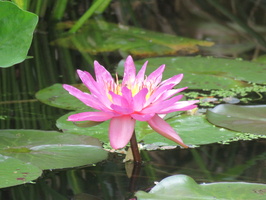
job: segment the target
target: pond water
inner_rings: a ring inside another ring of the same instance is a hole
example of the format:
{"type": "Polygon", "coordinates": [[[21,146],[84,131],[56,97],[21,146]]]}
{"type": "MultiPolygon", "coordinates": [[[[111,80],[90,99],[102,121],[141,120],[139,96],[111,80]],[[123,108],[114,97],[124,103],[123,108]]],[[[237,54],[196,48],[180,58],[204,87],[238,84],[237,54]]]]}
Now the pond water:
{"type": "MultiPolygon", "coordinates": [[[[64,199],[111,199],[116,200],[128,199],[134,196],[134,192],[141,190],[148,191],[157,182],[168,176],[176,174],[185,174],[190,176],[199,183],[203,183],[225,181],[243,181],[257,183],[265,183],[265,156],[265,140],[247,141],[234,142],[226,145],[222,144],[216,144],[206,145],[193,149],[181,149],[146,151],[141,152],[144,162],[137,170],[137,174],[132,178],[129,177],[134,167],[131,163],[122,163],[126,155],[122,154],[110,153],[108,159],[92,166],[85,166],[72,169],[54,170],[45,170],[42,177],[33,182],[18,186],[2,189],[0,193],[0,199],[7,200],[12,199],[21,200],[28,199],[32,200],[41,199],[53,199],[57,200],[64,199]]],[[[38,102],[10,102],[9,104],[1,105],[1,109],[5,115],[9,114],[9,117],[2,121],[1,127],[6,128],[11,128],[15,127],[24,128],[36,128],[40,127],[44,130],[56,129],[54,126],[54,122],[64,111],[44,105],[38,102]]]]}
{"type": "MultiPolygon", "coordinates": [[[[79,200],[95,200],[99,199],[116,200],[133,198],[135,192],[139,190],[148,191],[158,182],[169,175],[184,174],[190,176],[198,183],[204,183],[224,181],[242,181],[254,183],[266,183],[266,160],[265,146],[266,140],[243,141],[233,142],[229,144],[210,144],[190,149],[181,149],[142,151],[141,154],[144,161],[141,165],[135,166],[131,163],[124,163],[125,154],[119,153],[109,153],[108,159],[94,165],[58,170],[45,170],[42,176],[33,182],[0,190],[0,200],[64,200],[68,199],[79,200]]],[[[124,51],[104,52],[94,55],[86,52],[52,45],[51,43],[59,34],[54,27],[54,21],[47,22],[47,17],[41,17],[39,26],[34,36],[29,55],[33,57],[11,68],[0,69],[0,129],[25,129],[58,130],[55,124],[57,119],[69,111],[52,107],[39,102],[35,97],[36,92],[55,83],[77,83],[78,79],[74,73],[77,68],[92,72],[93,60],[98,60],[112,72],[125,53],[124,51]]],[[[81,5],[76,14],[84,13],[81,5]]],[[[154,29],[160,29],[157,20],[154,29]]],[[[165,28],[170,32],[167,26],[161,26],[161,29],[165,28]]],[[[131,23],[138,21],[134,18],[131,23]]],[[[147,11],[148,15],[153,12],[147,11]]],[[[169,5],[162,9],[169,8],[169,5]]],[[[113,16],[109,12],[108,16],[113,16]]]]}

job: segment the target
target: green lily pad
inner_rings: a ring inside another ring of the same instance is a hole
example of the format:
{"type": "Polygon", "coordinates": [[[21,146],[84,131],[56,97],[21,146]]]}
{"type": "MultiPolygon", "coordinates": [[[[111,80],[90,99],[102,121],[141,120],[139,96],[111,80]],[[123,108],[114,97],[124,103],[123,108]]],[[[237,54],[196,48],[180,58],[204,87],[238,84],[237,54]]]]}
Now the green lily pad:
{"type": "Polygon", "coordinates": [[[161,199],[174,200],[178,199],[187,200],[203,199],[214,200],[223,200],[227,199],[238,200],[249,200],[253,199],[260,200],[266,199],[266,184],[261,184],[242,182],[221,182],[204,184],[197,184],[191,177],[184,175],[175,175],[166,178],[159,182],[156,186],[152,188],[150,192],[148,193],[142,191],[138,191],[135,195],[137,196],[138,200],[163,200],[161,199]]]}
{"type": "Polygon", "coordinates": [[[134,56],[152,56],[170,54],[175,54],[180,51],[188,53],[193,53],[198,51],[198,45],[203,46],[210,46],[214,44],[211,42],[198,40],[160,33],[138,28],[119,25],[98,20],[97,21],[89,20],[86,25],[82,27],[78,33],[65,36],[54,41],[53,44],[73,49],[76,49],[82,52],[88,52],[92,54],[96,54],[102,52],[110,52],[118,50],[126,52],[134,56]]]}
{"type": "MultiPolygon", "coordinates": [[[[222,128],[218,128],[214,126],[207,121],[204,116],[193,116],[182,115],[178,116],[172,117],[166,120],[179,134],[183,140],[185,144],[190,145],[200,145],[214,143],[222,141],[226,141],[237,136],[237,132],[227,130],[222,128]]],[[[71,112],[59,118],[56,123],[56,126],[64,132],[77,134],[88,135],[97,138],[103,142],[108,143],[109,139],[108,137],[109,121],[104,122],[98,125],[86,128],[80,127],[74,124],[73,122],[67,121],[67,117],[72,114],[79,113],[77,112],[71,112]]],[[[178,144],[164,137],[152,130],[146,122],[137,121],[135,129],[138,141],[146,144],[151,144],[157,148],[167,146],[172,146],[174,147],[178,144]]]]}
{"type": "Polygon", "coordinates": [[[207,119],[212,123],[218,126],[237,131],[245,133],[250,133],[260,135],[266,135],[266,105],[243,106],[227,104],[221,104],[223,105],[219,105],[212,109],[207,111],[207,119]]]}
{"type": "Polygon", "coordinates": [[[37,24],[38,20],[38,16],[34,14],[20,9],[14,3],[7,1],[0,1],[0,22],[1,26],[0,35],[1,40],[0,43],[0,67],[9,67],[25,60],[33,37],[33,32],[37,24]]]}
{"type": "Polygon", "coordinates": [[[70,134],[61,133],[53,131],[27,130],[0,130],[0,134],[1,138],[0,143],[0,154],[18,159],[25,162],[30,163],[42,169],[47,169],[66,168],[79,166],[91,164],[96,163],[102,160],[106,159],[108,153],[101,148],[101,143],[97,139],[86,136],[81,136],[70,134]]]}
{"type": "MultiPolygon", "coordinates": [[[[183,140],[185,144],[190,145],[197,145],[195,146],[214,143],[228,140],[237,136],[237,132],[227,130],[222,128],[218,128],[209,123],[205,118],[205,116],[198,116],[178,115],[180,116],[173,117],[166,120],[176,131],[183,140]]],[[[169,140],[158,134],[154,131],[144,122],[139,122],[136,129],[137,136],[139,136],[139,139],[144,141],[145,144],[155,144],[159,146],[173,146],[177,144],[169,140]]]]}
{"type": "Polygon", "coordinates": [[[18,159],[6,156],[0,155],[0,175],[1,179],[0,184],[0,188],[9,187],[11,186],[23,184],[31,181],[36,179],[42,174],[42,170],[36,166],[29,164],[31,163],[26,163],[18,159]]]}
{"type": "Polygon", "coordinates": [[[260,56],[253,60],[251,61],[263,64],[266,64],[266,54],[264,54],[260,56]]]}
{"type": "Polygon", "coordinates": [[[60,117],[56,122],[56,126],[64,132],[67,133],[75,134],[80,135],[85,135],[90,136],[96,138],[105,143],[108,143],[109,141],[108,133],[109,125],[109,121],[106,121],[100,124],[95,125],[97,126],[86,127],[82,127],[77,125],[73,122],[71,121],[67,121],[68,116],[72,115],[73,114],[79,113],[79,111],[71,112],[67,114],[60,117]]]}
{"type": "MultiPolygon", "coordinates": [[[[75,97],[69,94],[62,86],[62,84],[55,84],[51,86],[43,89],[39,91],[35,94],[36,98],[43,103],[47,104],[48,105],[60,108],[69,110],[73,110],[88,109],[88,106],[87,106],[75,97]]],[[[86,90],[85,86],[81,85],[76,85],[74,86],[84,91],[86,90]]]]}
{"type": "MultiPolygon", "coordinates": [[[[266,65],[262,64],[239,60],[234,60],[218,58],[206,57],[162,57],[158,58],[152,58],[139,60],[135,62],[138,71],[143,64],[147,60],[149,61],[146,74],[149,74],[163,64],[166,64],[166,68],[163,75],[164,80],[173,76],[173,75],[182,73],[184,74],[184,78],[178,86],[179,87],[185,87],[187,86],[191,89],[230,89],[236,87],[245,87],[250,85],[245,82],[252,82],[262,84],[266,84],[265,73],[266,75],[266,65]]],[[[118,66],[117,71],[119,75],[123,76],[124,70],[124,63],[120,62],[118,66]]]]}

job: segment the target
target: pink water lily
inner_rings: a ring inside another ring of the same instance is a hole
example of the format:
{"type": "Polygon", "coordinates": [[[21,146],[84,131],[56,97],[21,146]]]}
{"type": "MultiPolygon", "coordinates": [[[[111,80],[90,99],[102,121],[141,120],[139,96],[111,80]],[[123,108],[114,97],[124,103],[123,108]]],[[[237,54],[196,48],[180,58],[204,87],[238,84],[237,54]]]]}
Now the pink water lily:
{"type": "Polygon", "coordinates": [[[162,74],[165,68],[164,64],[150,74],[149,76],[145,76],[146,67],[148,62],[145,62],[140,70],[136,75],[136,69],[132,57],[128,56],[125,62],[124,76],[122,82],[118,82],[118,78],[114,79],[106,69],[95,60],[94,65],[96,79],[93,78],[89,72],[78,70],[77,73],[84,84],[90,91],[90,93],[83,92],[72,86],[64,84],[63,87],[71,94],[88,106],[98,110],[98,112],[83,112],[69,116],[68,121],[85,121],[87,120],[100,122],[110,120],[109,133],[109,137],[112,148],[117,149],[122,148],[127,145],[131,138],[135,127],[136,120],[147,122],[151,128],[163,136],[175,142],[184,147],[187,147],[172,127],[160,117],[160,114],[166,114],[172,112],[189,110],[195,108],[198,101],[179,101],[184,95],[175,95],[188,87],[173,89],[183,79],[183,74],[176,75],[166,80],[162,81],[162,74]]]}

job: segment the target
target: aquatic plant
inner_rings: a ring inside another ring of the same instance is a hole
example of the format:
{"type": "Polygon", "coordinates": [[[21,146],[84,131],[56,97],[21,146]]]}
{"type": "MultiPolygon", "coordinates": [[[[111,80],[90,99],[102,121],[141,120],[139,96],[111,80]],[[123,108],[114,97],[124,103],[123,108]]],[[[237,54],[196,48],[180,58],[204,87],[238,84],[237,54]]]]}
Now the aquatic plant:
{"type": "Polygon", "coordinates": [[[63,85],[64,89],[88,106],[100,111],[98,112],[83,112],[69,116],[68,121],[103,121],[110,120],[109,133],[110,144],[115,149],[124,148],[134,135],[134,129],[136,120],[143,121],[147,121],[150,127],[160,134],[184,147],[187,147],[175,131],[160,115],[164,115],[176,111],[184,111],[192,109],[196,107],[197,100],[185,101],[180,101],[184,95],[174,96],[188,87],[173,89],[183,79],[183,74],[175,75],[167,80],[161,81],[165,65],[162,65],[154,71],[149,76],[145,76],[146,67],[148,62],[146,61],[136,76],[135,66],[132,57],[128,56],[124,65],[124,74],[122,82],[119,81],[117,76],[115,81],[110,73],[96,61],[94,65],[96,80],[88,72],[79,70],[77,72],[81,80],[90,91],[90,94],[82,91],[70,85],[63,85]]]}

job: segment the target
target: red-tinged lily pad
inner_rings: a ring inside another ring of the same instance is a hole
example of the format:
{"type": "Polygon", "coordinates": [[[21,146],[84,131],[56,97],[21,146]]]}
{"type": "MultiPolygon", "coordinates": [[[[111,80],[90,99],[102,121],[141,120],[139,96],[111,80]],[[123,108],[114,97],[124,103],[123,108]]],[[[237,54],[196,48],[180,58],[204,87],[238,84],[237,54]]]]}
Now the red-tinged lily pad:
{"type": "Polygon", "coordinates": [[[7,1],[0,1],[0,23],[1,27],[0,36],[1,40],[0,45],[0,67],[9,67],[25,60],[33,37],[33,33],[38,21],[38,16],[34,14],[20,9],[14,3],[7,1]]]}
{"type": "MultiPolygon", "coordinates": [[[[180,136],[183,140],[185,144],[190,145],[200,145],[214,143],[218,142],[227,141],[237,136],[238,132],[231,131],[224,129],[215,127],[206,120],[204,116],[197,116],[179,115],[174,117],[168,118],[166,121],[178,132],[180,136]]],[[[69,133],[86,135],[98,138],[98,139],[107,144],[109,143],[108,133],[109,125],[109,121],[104,122],[100,124],[86,128],[75,125],[73,122],[67,121],[67,117],[72,114],[78,113],[78,111],[74,112],[71,112],[59,118],[56,123],[56,126],[64,132],[69,133]]],[[[137,121],[135,129],[138,141],[146,145],[153,145],[153,149],[168,146],[176,147],[178,145],[176,143],[162,136],[149,127],[148,122],[143,122],[137,121]]]]}
{"type": "Polygon", "coordinates": [[[207,183],[197,184],[191,177],[184,175],[174,175],[164,179],[158,183],[155,187],[153,187],[149,193],[143,191],[139,191],[135,194],[139,200],[163,200],[161,199],[174,200],[178,199],[187,200],[193,200],[197,199],[204,200],[202,199],[215,200],[231,199],[234,200],[252,200],[250,199],[262,200],[266,199],[266,184],[260,184],[244,182],[225,182],[207,183]]]}
{"type": "Polygon", "coordinates": [[[223,105],[219,105],[212,109],[208,110],[207,115],[207,119],[212,123],[217,126],[245,133],[250,133],[260,135],[266,135],[266,105],[243,106],[227,104],[221,104],[223,105]]]}
{"type": "Polygon", "coordinates": [[[1,179],[0,184],[0,188],[9,187],[11,186],[23,184],[31,181],[36,179],[42,174],[42,170],[36,166],[33,165],[29,163],[26,163],[18,159],[6,156],[0,155],[0,175],[1,179]]]}
{"type": "Polygon", "coordinates": [[[95,54],[103,52],[110,52],[119,50],[125,52],[134,56],[146,57],[147,56],[170,55],[175,54],[180,51],[183,53],[193,53],[198,51],[198,45],[203,46],[211,46],[214,44],[211,42],[198,40],[160,33],[134,27],[124,26],[97,20],[98,21],[89,20],[86,25],[82,27],[78,33],[65,36],[54,41],[53,44],[69,48],[78,50],[82,52],[88,52],[92,54],[95,54]]]}
{"type": "Polygon", "coordinates": [[[11,157],[16,158],[24,162],[29,163],[38,167],[42,169],[47,169],[66,168],[87,165],[96,163],[103,160],[107,158],[107,152],[101,148],[101,143],[97,139],[87,136],[85,136],[62,133],[54,131],[26,130],[0,130],[0,154],[11,157]]]}
{"type": "MultiPolygon", "coordinates": [[[[251,86],[246,82],[252,82],[262,84],[266,84],[265,73],[266,75],[266,65],[264,64],[257,63],[239,60],[227,59],[208,57],[161,57],[157,58],[151,58],[147,59],[139,60],[135,62],[138,71],[146,60],[149,61],[147,69],[146,74],[149,74],[163,64],[167,64],[165,70],[163,74],[163,78],[166,79],[172,77],[173,75],[183,73],[184,77],[178,87],[188,87],[191,89],[230,89],[236,87],[242,87],[251,86]]],[[[123,76],[124,70],[124,63],[120,62],[118,66],[117,71],[119,75],[123,76]]]]}

